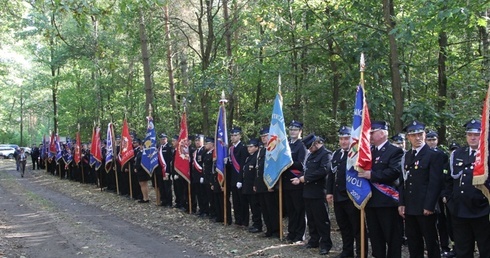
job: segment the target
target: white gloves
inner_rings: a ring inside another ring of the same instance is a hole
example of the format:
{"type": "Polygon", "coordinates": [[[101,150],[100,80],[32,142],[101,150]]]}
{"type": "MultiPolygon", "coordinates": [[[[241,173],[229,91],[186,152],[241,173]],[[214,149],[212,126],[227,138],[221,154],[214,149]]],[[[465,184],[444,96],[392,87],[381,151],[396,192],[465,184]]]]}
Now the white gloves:
{"type": "Polygon", "coordinates": [[[202,176],[200,179],[200,183],[203,184],[204,182],[204,178],[202,176]]]}
{"type": "Polygon", "coordinates": [[[236,186],[239,190],[240,188],[241,190],[242,184],[241,182],[237,182],[236,186]]]}
{"type": "Polygon", "coordinates": [[[179,178],[180,177],[176,174],[175,176],[174,174],[174,180],[178,180],[179,178]]]}

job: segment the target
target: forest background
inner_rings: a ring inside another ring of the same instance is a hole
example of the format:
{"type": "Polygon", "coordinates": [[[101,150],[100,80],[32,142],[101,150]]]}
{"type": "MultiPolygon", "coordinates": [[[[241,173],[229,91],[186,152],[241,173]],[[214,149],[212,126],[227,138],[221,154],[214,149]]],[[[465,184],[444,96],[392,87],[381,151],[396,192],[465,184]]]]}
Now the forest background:
{"type": "Polygon", "coordinates": [[[79,123],[83,142],[89,141],[95,121],[101,125],[103,136],[108,122],[113,121],[119,134],[126,115],[131,128],[140,138],[144,135],[149,104],[154,108],[152,113],[158,133],[177,134],[185,98],[187,106],[189,132],[213,135],[221,92],[227,96],[227,126],[241,126],[246,139],[258,136],[258,129],[270,123],[273,102],[278,89],[278,76],[282,78],[283,109],[287,120],[299,120],[305,123],[304,133],[312,132],[325,137],[331,148],[335,147],[338,126],[351,123],[356,86],[360,82],[359,59],[362,52],[366,59],[365,84],[371,119],[390,121],[390,135],[400,132],[406,123],[416,118],[439,133],[441,143],[445,145],[453,141],[464,143],[464,123],[471,118],[480,118],[482,105],[490,78],[488,15],[490,1],[480,0],[415,0],[411,1],[375,0],[166,0],[0,0],[0,143],[16,143],[23,146],[41,143],[42,137],[52,131],[73,138],[79,123]]]}

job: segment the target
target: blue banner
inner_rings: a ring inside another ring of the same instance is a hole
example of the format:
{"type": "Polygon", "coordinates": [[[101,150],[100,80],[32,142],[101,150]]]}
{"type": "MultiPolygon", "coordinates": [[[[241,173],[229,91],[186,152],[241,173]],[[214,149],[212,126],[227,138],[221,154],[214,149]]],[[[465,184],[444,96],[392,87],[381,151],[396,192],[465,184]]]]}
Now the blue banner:
{"type": "Polygon", "coordinates": [[[371,187],[369,182],[367,179],[358,177],[358,169],[362,168],[359,163],[364,161],[366,168],[370,170],[371,156],[369,142],[370,124],[368,127],[366,123],[370,123],[369,114],[365,100],[364,89],[358,85],[355,103],[350,144],[350,148],[347,159],[346,184],[347,191],[355,206],[360,209],[364,207],[371,196],[371,187]]]}
{"type": "Polygon", "coordinates": [[[112,166],[112,164],[114,157],[113,138],[113,124],[111,123],[108,124],[107,135],[106,151],[105,164],[105,169],[108,173],[112,166]]]}
{"type": "Polygon", "coordinates": [[[279,179],[282,173],[293,164],[291,152],[287,137],[285,126],[285,122],[282,109],[282,97],[278,92],[274,103],[269,134],[269,137],[266,148],[266,152],[264,174],[264,181],[268,188],[271,189],[279,179]]]}
{"type": "Polygon", "coordinates": [[[221,185],[223,185],[224,175],[226,163],[228,156],[228,141],[227,137],[226,118],[226,113],[225,108],[222,104],[219,109],[216,127],[215,138],[215,142],[214,159],[216,162],[216,170],[219,174],[218,179],[221,185]]]}
{"type": "Polygon", "coordinates": [[[154,170],[158,165],[158,157],[156,145],[156,134],[154,126],[152,117],[148,117],[148,123],[146,136],[142,146],[143,148],[141,163],[142,168],[151,176],[154,170]]]}
{"type": "Polygon", "coordinates": [[[58,162],[63,156],[63,154],[60,143],[59,141],[60,141],[58,134],[57,135],[56,133],[54,141],[55,139],[56,155],[55,160],[58,162]]]}

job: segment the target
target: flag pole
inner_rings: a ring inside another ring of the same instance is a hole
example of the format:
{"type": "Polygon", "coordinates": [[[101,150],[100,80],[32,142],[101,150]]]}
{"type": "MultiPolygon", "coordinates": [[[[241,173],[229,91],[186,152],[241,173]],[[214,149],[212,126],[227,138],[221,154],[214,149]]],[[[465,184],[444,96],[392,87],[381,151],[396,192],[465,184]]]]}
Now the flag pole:
{"type": "Polygon", "coordinates": [[[116,150],[117,146],[116,147],[115,143],[114,126],[112,122],[111,120],[111,132],[112,138],[111,140],[113,148],[112,146],[113,167],[113,168],[115,176],[116,183],[115,181],[116,187],[116,191],[118,196],[120,193],[119,188],[119,184],[117,166],[117,159],[115,154],[116,150]],[[115,146],[116,148],[114,148],[115,146]]]}
{"type": "MultiPolygon", "coordinates": [[[[226,169],[226,163],[223,168],[223,198],[224,196],[223,200],[224,204],[223,203],[224,211],[224,224],[225,226],[228,225],[227,222],[228,218],[227,217],[227,192],[226,169]]],[[[225,104],[227,101],[227,99],[225,97],[224,89],[223,91],[222,89],[221,98],[219,102],[223,109],[225,108],[225,104]]],[[[226,114],[224,119],[225,119],[224,123],[226,126],[226,114]]]]}
{"type": "MultiPolygon", "coordinates": [[[[360,216],[360,231],[361,253],[361,257],[365,257],[366,250],[365,249],[365,209],[364,204],[362,207],[361,205],[360,216]]],[[[364,76],[365,64],[364,55],[365,54],[361,53],[360,62],[360,84],[364,92],[364,76]]]]}
{"type": "MultiPolygon", "coordinates": [[[[281,242],[283,239],[283,187],[282,178],[279,178],[279,192],[278,196],[279,200],[279,236],[281,242]]],[[[281,85],[281,74],[279,74],[278,79],[278,92],[281,96],[282,98],[281,85]]]]}

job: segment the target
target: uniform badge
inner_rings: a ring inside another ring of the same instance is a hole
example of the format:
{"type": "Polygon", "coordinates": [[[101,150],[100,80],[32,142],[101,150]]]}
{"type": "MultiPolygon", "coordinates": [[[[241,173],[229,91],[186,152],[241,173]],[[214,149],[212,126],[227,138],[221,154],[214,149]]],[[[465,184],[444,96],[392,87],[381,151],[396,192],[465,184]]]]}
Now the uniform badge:
{"type": "Polygon", "coordinates": [[[378,163],[380,158],[379,156],[375,158],[375,163],[378,163]]]}
{"type": "Polygon", "coordinates": [[[418,167],[419,161],[416,161],[415,163],[415,167],[413,168],[418,169],[418,167]]]}

